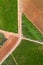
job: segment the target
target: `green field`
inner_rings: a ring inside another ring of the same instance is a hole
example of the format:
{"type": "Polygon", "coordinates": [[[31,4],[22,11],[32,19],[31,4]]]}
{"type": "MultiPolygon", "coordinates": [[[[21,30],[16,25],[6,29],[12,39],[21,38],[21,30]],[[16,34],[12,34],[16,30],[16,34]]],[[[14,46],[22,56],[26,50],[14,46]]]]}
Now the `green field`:
{"type": "Polygon", "coordinates": [[[43,42],[43,36],[38,30],[32,23],[29,19],[28,21],[28,17],[27,19],[26,17],[23,13],[22,18],[22,23],[23,21],[22,26],[23,35],[28,38],[36,40],[41,41],[43,42]]]}
{"type": "MultiPolygon", "coordinates": [[[[22,40],[22,42],[20,43],[20,45],[15,49],[15,51],[12,53],[16,60],[17,61],[18,65],[43,65],[43,45],[37,44],[37,43],[33,43],[34,42],[26,41],[26,40],[22,40]]],[[[5,60],[5,62],[2,65],[11,65],[11,64],[10,64],[12,62],[14,62],[10,59],[8,61],[5,60]],[[10,63],[9,62],[10,61],[10,63]],[[10,60],[11,60],[11,61],[10,60]],[[5,63],[6,63],[6,64],[5,63]]],[[[15,64],[12,64],[12,65],[15,65],[15,64]]],[[[10,56],[10,58],[12,57],[10,56]]]]}
{"type": "Polygon", "coordinates": [[[3,30],[13,32],[17,32],[18,28],[18,3],[17,5],[18,1],[19,0],[0,0],[0,29],[3,30]]]}
{"type": "Polygon", "coordinates": [[[11,54],[4,62],[2,65],[16,65],[13,59],[12,58],[11,54]]]}

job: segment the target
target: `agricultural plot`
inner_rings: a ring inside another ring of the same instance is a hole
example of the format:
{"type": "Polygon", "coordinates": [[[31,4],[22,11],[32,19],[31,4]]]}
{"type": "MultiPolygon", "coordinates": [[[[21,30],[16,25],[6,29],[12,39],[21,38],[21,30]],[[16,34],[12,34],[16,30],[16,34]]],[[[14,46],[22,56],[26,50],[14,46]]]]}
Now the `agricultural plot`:
{"type": "MultiPolygon", "coordinates": [[[[11,65],[43,65],[43,45],[33,42],[28,40],[29,41],[25,40],[22,40],[20,44],[15,50],[16,51],[12,51],[14,52],[1,64],[4,65],[8,65],[6,64],[11,65]]],[[[37,29],[28,19],[29,18],[25,18],[27,17],[23,14],[22,19],[22,23],[23,21],[22,26],[22,30],[23,36],[28,37],[26,38],[37,40],[43,42],[43,36],[42,35],[37,29]]]]}
{"type": "MultiPolygon", "coordinates": [[[[19,17],[20,15],[21,14],[22,14],[22,22],[20,19],[20,22],[18,22],[18,8],[17,1],[19,0],[1,0],[0,3],[0,29],[3,30],[11,32],[15,32],[13,34],[17,32],[18,30],[18,33],[14,35],[11,35],[8,40],[7,39],[6,45],[4,45],[1,49],[0,47],[1,52],[0,53],[0,57],[1,59],[0,60],[4,63],[0,64],[3,65],[43,65],[43,45],[41,45],[41,42],[43,44],[43,36],[40,32],[34,25],[25,15],[25,14],[19,13],[19,17]],[[4,57],[7,57],[7,53],[9,53],[8,56],[9,54],[8,58],[6,58],[4,57]],[[38,44],[39,42],[40,44],[38,44]],[[3,62],[3,61],[3,60],[5,61],[3,62]],[[19,24],[19,27],[18,25],[19,24]],[[31,41],[32,40],[34,41],[31,41]],[[5,60],[4,59],[5,59],[7,60],[5,60]]],[[[21,17],[19,18],[21,19],[21,17]]]]}
{"type": "Polygon", "coordinates": [[[24,40],[23,39],[21,43],[13,53],[14,57],[15,57],[18,64],[19,65],[43,65],[43,45],[42,45],[28,41],[24,40]]]}
{"type": "Polygon", "coordinates": [[[28,38],[31,39],[39,41],[42,41],[43,43],[43,36],[39,31],[32,23],[29,19],[28,21],[28,19],[23,13],[22,18],[22,27],[23,35],[28,38]]]}
{"type": "MultiPolygon", "coordinates": [[[[35,42],[29,41],[30,40],[26,41],[28,40],[22,40],[18,47],[14,50],[16,51],[12,51],[14,52],[10,55],[10,59],[9,61],[9,57],[4,61],[2,65],[7,65],[8,62],[8,65],[43,65],[43,45],[39,44],[35,42]],[[12,57],[12,55],[13,55],[13,56],[12,57]]],[[[37,29],[28,19],[29,18],[25,18],[27,17],[23,14],[22,19],[22,23],[23,21],[22,26],[22,32],[24,36],[30,39],[38,40],[39,41],[43,42],[43,36],[42,35],[37,29]]]]}
{"type": "Polygon", "coordinates": [[[5,60],[7,61],[3,61],[5,62],[1,65],[16,65],[11,55],[5,60]]]}
{"type": "MultiPolygon", "coordinates": [[[[15,51],[12,53],[15,59],[16,59],[16,62],[18,63],[18,65],[43,65],[43,45],[37,44],[37,43],[34,43],[29,41],[26,41],[26,40],[22,40],[22,42],[20,43],[20,45],[15,49],[15,51]]],[[[10,58],[8,61],[6,59],[2,65],[7,65],[8,64],[8,65],[11,65],[11,62],[13,62],[14,63],[10,58]],[[12,61],[10,62],[10,60],[12,61]],[[5,63],[6,63],[6,64],[5,63]],[[9,64],[8,64],[9,63],[9,64]]],[[[11,58],[11,56],[10,57],[11,58]]],[[[13,64],[14,65],[14,64],[13,64]]],[[[17,65],[17,64],[16,65],[17,65]]]]}
{"type": "Polygon", "coordinates": [[[19,0],[0,0],[0,29],[3,30],[11,32],[17,32],[18,28],[18,2],[17,1],[19,0]]]}

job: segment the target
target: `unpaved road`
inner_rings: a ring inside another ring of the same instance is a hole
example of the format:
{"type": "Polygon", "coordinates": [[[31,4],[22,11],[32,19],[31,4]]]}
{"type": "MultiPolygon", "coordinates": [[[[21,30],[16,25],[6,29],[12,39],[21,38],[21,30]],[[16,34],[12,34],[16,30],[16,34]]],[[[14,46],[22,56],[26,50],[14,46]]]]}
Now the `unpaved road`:
{"type": "Polygon", "coordinates": [[[23,0],[23,11],[24,13],[32,22],[39,30],[43,35],[43,0],[23,0]]]}

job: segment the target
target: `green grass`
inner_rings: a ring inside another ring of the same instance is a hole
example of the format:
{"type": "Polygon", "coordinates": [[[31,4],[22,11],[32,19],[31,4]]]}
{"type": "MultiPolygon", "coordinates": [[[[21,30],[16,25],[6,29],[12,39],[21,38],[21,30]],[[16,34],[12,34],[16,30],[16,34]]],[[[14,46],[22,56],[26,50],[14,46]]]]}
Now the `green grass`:
{"type": "Polygon", "coordinates": [[[14,61],[10,55],[4,62],[2,65],[16,65],[14,61]]]}
{"type": "Polygon", "coordinates": [[[22,26],[23,35],[27,37],[28,38],[40,41],[43,41],[43,36],[38,30],[32,23],[29,19],[28,21],[28,17],[27,19],[26,17],[23,13],[22,18],[22,23],[23,21],[22,26]]]}
{"type": "Polygon", "coordinates": [[[19,65],[43,65],[43,45],[42,45],[28,41],[22,40],[21,44],[19,45],[13,53],[14,56],[18,64],[19,65]]]}
{"type": "Polygon", "coordinates": [[[0,29],[7,31],[13,32],[17,32],[18,28],[18,3],[17,5],[18,1],[19,0],[0,0],[0,29]]]}

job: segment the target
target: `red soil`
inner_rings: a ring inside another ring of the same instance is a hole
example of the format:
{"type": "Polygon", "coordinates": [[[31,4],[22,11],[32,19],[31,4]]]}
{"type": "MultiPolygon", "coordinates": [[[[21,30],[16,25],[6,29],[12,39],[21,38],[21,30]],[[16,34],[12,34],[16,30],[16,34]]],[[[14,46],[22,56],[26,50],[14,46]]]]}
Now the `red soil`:
{"type": "Polygon", "coordinates": [[[26,16],[31,20],[33,24],[35,24],[38,29],[43,33],[43,0],[23,0],[23,11],[26,16]]]}
{"type": "Polygon", "coordinates": [[[4,57],[10,52],[15,45],[18,39],[16,36],[12,35],[10,35],[8,40],[6,41],[4,46],[1,48],[0,49],[0,63],[4,57]]]}

